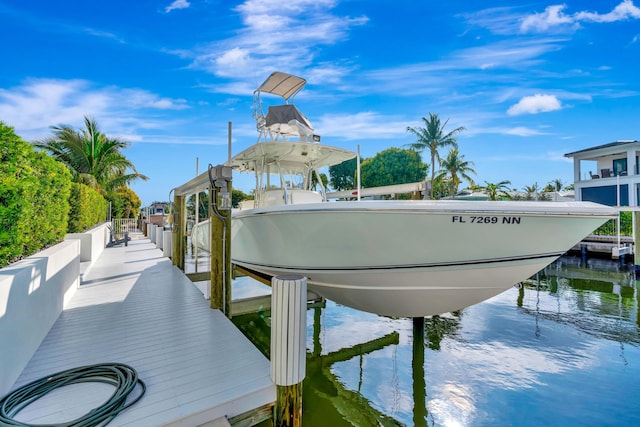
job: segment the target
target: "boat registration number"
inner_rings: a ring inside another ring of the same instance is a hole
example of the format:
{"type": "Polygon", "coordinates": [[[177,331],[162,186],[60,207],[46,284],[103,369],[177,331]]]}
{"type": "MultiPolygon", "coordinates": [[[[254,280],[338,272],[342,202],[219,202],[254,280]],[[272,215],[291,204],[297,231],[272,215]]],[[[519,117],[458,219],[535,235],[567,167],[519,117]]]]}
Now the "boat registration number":
{"type": "Polygon", "coordinates": [[[488,224],[521,224],[521,216],[507,216],[503,217],[493,216],[472,216],[452,215],[452,222],[457,223],[465,223],[488,224]]]}

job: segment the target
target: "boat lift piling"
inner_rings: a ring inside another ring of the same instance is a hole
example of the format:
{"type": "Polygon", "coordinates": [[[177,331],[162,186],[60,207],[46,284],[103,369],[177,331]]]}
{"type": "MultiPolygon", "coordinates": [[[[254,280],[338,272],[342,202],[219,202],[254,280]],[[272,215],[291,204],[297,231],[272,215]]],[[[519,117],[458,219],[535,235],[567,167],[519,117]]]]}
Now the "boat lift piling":
{"type": "Polygon", "coordinates": [[[231,246],[230,242],[231,222],[231,207],[232,167],[224,165],[209,166],[208,170],[179,187],[173,189],[176,211],[174,215],[173,234],[173,264],[184,271],[187,239],[186,226],[186,197],[204,191],[209,191],[210,199],[209,205],[210,209],[211,238],[212,246],[210,254],[211,258],[210,281],[210,300],[211,308],[218,309],[230,317],[231,291],[231,246]]]}
{"type": "Polygon", "coordinates": [[[230,166],[218,165],[214,167],[209,165],[208,172],[210,184],[209,192],[210,214],[211,264],[210,273],[211,295],[210,302],[211,308],[221,310],[230,318],[231,310],[231,208],[232,170],[230,166]]]}
{"type": "Polygon", "coordinates": [[[270,346],[271,362],[271,376],[276,385],[276,403],[274,409],[274,426],[279,427],[298,427],[302,425],[302,385],[306,372],[306,319],[307,297],[307,278],[299,275],[284,275],[273,277],[272,285],[271,342],[270,346]]]}

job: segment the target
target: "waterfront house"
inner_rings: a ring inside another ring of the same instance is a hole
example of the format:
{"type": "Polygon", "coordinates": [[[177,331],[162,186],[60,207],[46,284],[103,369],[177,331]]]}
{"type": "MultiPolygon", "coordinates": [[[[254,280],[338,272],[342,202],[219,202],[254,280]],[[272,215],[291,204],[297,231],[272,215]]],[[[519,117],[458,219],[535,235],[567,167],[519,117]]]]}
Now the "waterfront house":
{"type": "Polygon", "coordinates": [[[638,206],[640,198],[640,176],[639,169],[640,141],[634,140],[620,140],[613,142],[565,154],[566,158],[573,158],[574,168],[574,178],[575,200],[591,201],[611,206],[638,206]]]}

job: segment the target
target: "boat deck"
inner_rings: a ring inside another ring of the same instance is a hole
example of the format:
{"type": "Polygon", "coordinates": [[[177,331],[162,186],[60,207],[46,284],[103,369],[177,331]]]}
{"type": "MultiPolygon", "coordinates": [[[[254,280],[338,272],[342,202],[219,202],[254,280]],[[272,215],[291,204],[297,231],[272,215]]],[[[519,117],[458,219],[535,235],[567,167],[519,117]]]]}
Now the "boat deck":
{"type": "MultiPolygon", "coordinates": [[[[29,382],[63,370],[92,364],[114,362],[127,364],[134,368],[147,387],[146,393],[140,401],[113,419],[109,426],[183,426],[216,425],[215,420],[238,417],[260,408],[264,410],[275,402],[275,386],[271,380],[269,362],[219,310],[212,310],[197,288],[147,239],[135,238],[127,244],[105,249],[96,262],[83,275],[82,283],[14,385],[14,389],[29,382]]],[[[15,417],[19,421],[39,424],[69,421],[102,404],[113,393],[113,387],[95,382],[68,386],[38,400],[15,417]]]]}

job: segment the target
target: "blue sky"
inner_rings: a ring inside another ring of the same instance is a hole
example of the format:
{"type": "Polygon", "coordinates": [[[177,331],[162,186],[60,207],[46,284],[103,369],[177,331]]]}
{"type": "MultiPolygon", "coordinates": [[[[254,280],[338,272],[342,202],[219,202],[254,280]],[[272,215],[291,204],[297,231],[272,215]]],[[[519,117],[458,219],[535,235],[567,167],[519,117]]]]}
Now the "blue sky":
{"type": "MultiPolygon", "coordinates": [[[[296,105],[309,119],[324,143],[355,150],[358,145],[364,158],[390,147],[402,147],[414,141],[406,126],[422,126],[421,118],[435,112],[448,122],[447,129],[465,126],[458,139],[461,154],[474,163],[477,183],[511,180],[513,189],[558,179],[571,184],[574,170],[565,153],[622,139],[640,139],[640,80],[637,66],[640,55],[640,4],[637,0],[589,1],[505,1],[271,0],[189,0],[79,1],[0,0],[0,38],[3,47],[0,77],[0,118],[27,141],[49,136],[51,125],[68,124],[80,129],[85,115],[95,118],[106,135],[122,137],[133,144],[124,153],[150,180],[132,185],[145,204],[168,199],[170,190],[195,176],[197,157],[201,173],[208,163],[223,163],[227,155],[227,122],[233,122],[233,152],[237,152],[256,142],[257,135],[252,117],[252,92],[275,70],[306,77],[308,84],[296,98],[296,105]]],[[[249,192],[252,180],[234,177],[235,186],[249,192]]]]}

